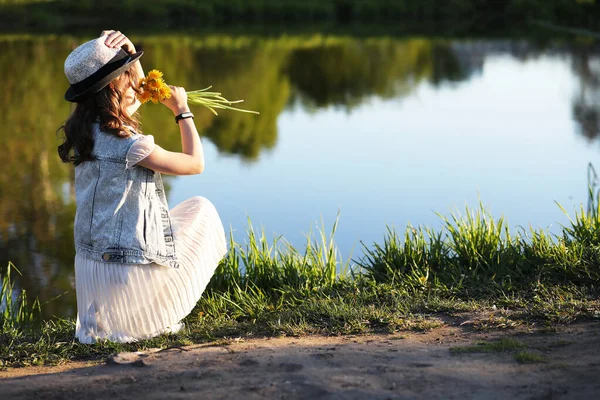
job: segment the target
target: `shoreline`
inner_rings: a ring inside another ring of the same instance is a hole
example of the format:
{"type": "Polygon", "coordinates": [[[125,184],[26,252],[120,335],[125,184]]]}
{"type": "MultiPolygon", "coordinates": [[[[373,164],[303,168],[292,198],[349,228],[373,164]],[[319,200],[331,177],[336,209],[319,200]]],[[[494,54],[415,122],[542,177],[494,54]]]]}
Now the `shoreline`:
{"type": "Polygon", "coordinates": [[[383,242],[365,250],[365,257],[352,269],[339,258],[333,239],[337,223],[327,236],[325,229],[308,241],[304,253],[282,242],[270,245],[265,236],[250,229],[247,243],[242,245],[229,238],[229,251],[218,267],[197,305],[183,321],[187,327],[182,332],[127,344],[101,341],[93,345],[82,345],[74,339],[75,319],[55,317],[41,321],[39,302],[31,302],[24,291],[15,299],[10,272],[12,263],[3,279],[0,301],[6,305],[0,320],[0,368],[34,365],[54,365],[68,361],[102,358],[114,353],[213,342],[233,337],[294,336],[315,334],[336,335],[408,332],[427,332],[443,326],[457,314],[484,315],[469,323],[478,331],[494,330],[535,329],[540,325],[549,330],[579,321],[593,321],[600,318],[600,294],[597,283],[600,279],[600,205],[596,204],[587,212],[582,209],[563,230],[563,236],[552,237],[542,230],[511,232],[502,218],[494,219],[484,207],[443,218],[444,229],[436,231],[426,228],[408,228],[403,234],[389,229],[383,242]]]}

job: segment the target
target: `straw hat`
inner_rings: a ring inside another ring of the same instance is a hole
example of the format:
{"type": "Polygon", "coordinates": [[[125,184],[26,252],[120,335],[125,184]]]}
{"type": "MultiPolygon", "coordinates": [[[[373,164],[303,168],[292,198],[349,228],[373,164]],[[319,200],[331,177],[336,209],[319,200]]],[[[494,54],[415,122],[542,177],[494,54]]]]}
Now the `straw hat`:
{"type": "Polygon", "coordinates": [[[123,72],[133,65],[133,63],[143,55],[143,51],[130,54],[121,49],[114,48],[110,48],[105,45],[106,35],[84,43],[71,52],[65,61],[64,68],[65,74],[71,85],[65,93],[65,98],[67,101],[76,102],[83,100],[88,96],[101,90],[117,77],[123,72]]]}

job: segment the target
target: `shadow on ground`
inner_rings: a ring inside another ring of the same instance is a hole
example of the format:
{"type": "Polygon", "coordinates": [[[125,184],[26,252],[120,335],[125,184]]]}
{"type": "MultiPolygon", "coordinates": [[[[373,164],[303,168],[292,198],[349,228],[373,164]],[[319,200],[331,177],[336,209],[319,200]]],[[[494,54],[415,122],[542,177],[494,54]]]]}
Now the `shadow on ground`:
{"type": "Polygon", "coordinates": [[[0,372],[0,391],[2,399],[69,399],[83,396],[87,399],[188,399],[206,398],[215,399],[418,399],[464,399],[531,399],[594,398],[600,391],[600,359],[600,322],[584,322],[556,328],[552,332],[538,333],[511,330],[484,332],[475,332],[460,326],[444,326],[425,333],[401,333],[377,335],[328,337],[316,336],[231,340],[224,344],[197,345],[141,355],[139,362],[128,365],[104,363],[71,363],[57,367],[23,368],[0,372]],[[489,353],[467,352],[457,354],[453,349],[497,341],[503,337],[512,337],[524,346],[520,350],[537,356],[528,363],[517,362],[516,350],[489,353]]]}

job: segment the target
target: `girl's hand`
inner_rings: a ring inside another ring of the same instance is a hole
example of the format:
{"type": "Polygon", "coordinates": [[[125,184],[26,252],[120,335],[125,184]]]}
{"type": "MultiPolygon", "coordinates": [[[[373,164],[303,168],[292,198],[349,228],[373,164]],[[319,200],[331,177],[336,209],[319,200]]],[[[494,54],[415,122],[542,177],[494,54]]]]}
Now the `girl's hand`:
{"type": "Polygon", "coordinates": [[[110,48],[121,48],[130,54],[132,54],[136,52],[135,46],[133,44],[126,36],[119,31],[109,30],[105,30],[101,32],[101,36],[106,36],[105,45],[110,48]]]}
{"type": "Polygon", "coordinates": [[[190,111],[187,100],[187,96],[186,91],[183,87],[168,85],[171,90],[171,97],[163,100],[160,102],[167,107],[176,115],[186,112],[190,111]]]}

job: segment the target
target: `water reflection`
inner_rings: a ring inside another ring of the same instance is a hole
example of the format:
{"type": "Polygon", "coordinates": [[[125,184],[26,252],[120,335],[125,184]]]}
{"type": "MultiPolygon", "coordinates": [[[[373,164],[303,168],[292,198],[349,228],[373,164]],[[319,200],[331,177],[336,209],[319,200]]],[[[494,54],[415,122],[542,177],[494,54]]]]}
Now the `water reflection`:
{"type": "Polygon", "coordinates": [[[295,94],[305,107],[322,107],[330,105],[340,105],[350,109],[358,105],[372,94],[384,98],[395,97],[410,92],[417,83],[431,75],[433,54],[431,41],[425,40],[392,41],[386,40],[361,42],[353,40],[344,40],[332,44],[303,48],[293,51],[288,60],[287,74],[295,90],[295,94]]]}
{"type": "MultiPolygon", "coordinates": [[[[226,112],[216,117],[206,110],[196,109],[198,129],[223,153],[231,154],[250,162],[258,160],[263,151],[274,148],[278,137],[277,118],[286,107],[301,107],[309,112],[331,106],[352,110],[374,96],[384,99],[399,98],[410,95],[418,85],[426,82],[434,87],[464,82],[481,72],[487,56],[506,55],[522,60],[551,52],[571,57],[573,70],[580,84],[573,102],[573,113],[584,136],[597,138],[600,107],[600,63],[595,48],[563,45],[540,48],[525,41],[448,41],[421,39],[398,40],[387,38],[372,39],[328,38],[317,36],[310,38],[259,39],[239,37],[173,38],[137,38],[136,43],[145,50],[144,63],[146,69],[160,68],[170,82],[190,88],[202,88],[210,84],[230,98],[243,98],[245,107],[260,111],[260,116],[226,112]]],[[[67,294],[43,307],[46,314],[74,315],[72,225],[75,211],[72,168],[61,163],[56,153],[57,139],[54,132],[70,112],[70,105],[61,98],[67,85],[62,68],[65,57],[82,40],[68,37],[0,38],[0,123],[4,151],[0,176],[0,266],[5,266],[10,259],[24,274],[18,285],[45,301],[69,290],[67,294]]],[[[148,105],[142,110],[144,131],[155,135],[162,145],[175,151],[181,144],[169,111],[163,107],[148,105]]]]}
{"type": "Polygon", "coordinates": [[[573,50],[572,64],[572,68],[579,80],[577,92],[574,96],[572,108],[573,116],[578,123],[578,132],[589,139],[596,139],[600,133],[600,58],[598,54],[597,48],[590,46],[579,46],[573,50]]]}

